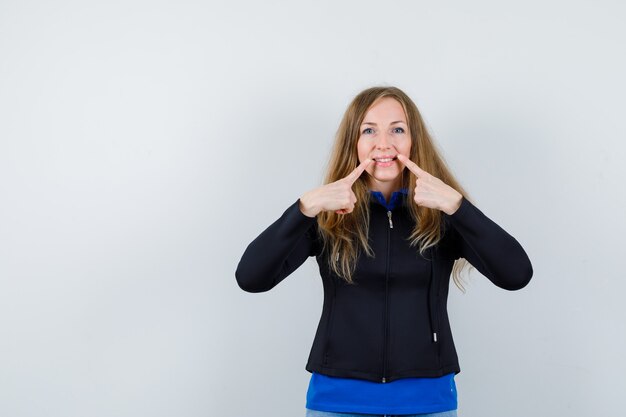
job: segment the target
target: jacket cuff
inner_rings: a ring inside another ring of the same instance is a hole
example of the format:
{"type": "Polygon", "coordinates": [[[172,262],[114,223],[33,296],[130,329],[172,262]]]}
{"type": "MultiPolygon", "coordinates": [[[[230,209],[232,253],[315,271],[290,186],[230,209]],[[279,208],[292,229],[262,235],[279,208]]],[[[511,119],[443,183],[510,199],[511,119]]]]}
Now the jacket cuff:
{"type": "Polygon", "coordinates": [[[300,198],[299,198],[287,208],[283,214],[285,223],[291,225],[294,229],[292,230],[298,234],[303,233],[309,229],[313,224],[317,222],[317,217],[310,217],[304,214],[300,209],[300,198]]]}
{"type": "Polygon", "coordinates": [[[462,221],[467,218],[468,213],[468,209],[472,206],[471,202],[464,197],[466,196],[462,196],[461,203],[455,212],[450,215],[444,212],[444,215],[449,219],[456,221],[462,221]]]}

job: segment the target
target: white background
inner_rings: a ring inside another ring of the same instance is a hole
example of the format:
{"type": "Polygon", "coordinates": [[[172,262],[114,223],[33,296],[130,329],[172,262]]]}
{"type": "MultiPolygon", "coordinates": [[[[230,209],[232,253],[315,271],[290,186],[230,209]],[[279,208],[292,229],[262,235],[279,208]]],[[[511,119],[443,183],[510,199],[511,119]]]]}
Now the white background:
{"type": "Polygon", "coordinates": [[[236,2],[178,1],[1,1],[0,8],[0,416],[38,416],[303,416],[309,374],[304,368],[322,307],[322,286],[313,257],[270,293],[246,294],[236,284],[234,272],[245,247],[303,193],[319,185],[341,115],[354,94],[372,85],[396,85],[415,100],[453,172],[484,213],[521,241],[534,266],[533,281],[523,290],[511,292],[499,289],[473,270],[466,296],[452,285],[448,308],[462,370],[457,377],[459,416],[614,415],[623,409],[626,338],[624,291],[626,140],[624,123],[626,7],[619,1],[396,1],[258,1],[236,2]]]}

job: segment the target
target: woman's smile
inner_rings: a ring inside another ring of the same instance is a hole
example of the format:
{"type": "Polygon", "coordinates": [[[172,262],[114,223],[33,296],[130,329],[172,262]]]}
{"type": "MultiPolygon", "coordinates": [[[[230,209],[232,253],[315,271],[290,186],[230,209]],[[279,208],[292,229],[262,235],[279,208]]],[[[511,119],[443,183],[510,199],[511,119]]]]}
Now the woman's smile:
{"type": "Polygon", "coordinates": [[[386,159],[381,161],[377,160],[375,160],[375,167],[377,168],[381,168],[390,167],[396,163],[397,158],[393,159],[386,159]]]}

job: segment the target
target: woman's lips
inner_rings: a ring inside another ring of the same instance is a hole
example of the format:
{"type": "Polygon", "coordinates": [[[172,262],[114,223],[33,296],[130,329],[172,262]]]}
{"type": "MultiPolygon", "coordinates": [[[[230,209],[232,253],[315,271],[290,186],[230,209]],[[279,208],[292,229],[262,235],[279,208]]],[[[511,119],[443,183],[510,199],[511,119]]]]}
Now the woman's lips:
{"type": "Polygon", "coordinates": [[[392,161],[386,162],[380,162],[376,161],[375,164],[376,167],[388,167],[392,166],[395,162],[393,159],[392,161]]]}
{"type": "Polygon", "coordinates": [[[377,160],[375,160],[375,166],[380,168],[389,167],[396,163],[395,162],[397,158],[394,158],[390,161],[384,162],[380,162],[377,160]]]}

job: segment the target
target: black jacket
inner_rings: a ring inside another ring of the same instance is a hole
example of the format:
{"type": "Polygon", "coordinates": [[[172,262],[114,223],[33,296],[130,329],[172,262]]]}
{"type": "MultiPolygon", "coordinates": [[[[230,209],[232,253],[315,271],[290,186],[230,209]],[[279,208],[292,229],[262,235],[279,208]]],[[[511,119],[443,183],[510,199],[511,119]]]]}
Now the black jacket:
{"type": "Polygon", "coordinates": [[[245,291],[256,293],[270,290],[293,272],[310,256],[316,256],[324,288],[324,301],[320,320],[305,369],[332,376],[355,378],[387,383],[405,377],[436,377],[452,372],[459,373],[460,369],[447,314],[447,298],[452,267],[455,260],[462,257],[498,287],[509,290],[521,289],[530,281],[533,272],[531,263],[521,244],[464,197],[456,212],[451,215],[443,214],[444,235],[439,244],[429,250],[424,258],[407,240],[412,228],[412,220],[407,209],[407,195],[403,196],[402,203],[389,212],[370,195],[370,244],[375,254],[374,259],[364,254],[359,257],[354,275],[355,285],[348,284],[329,270],[317,231],[317,220],[302,213],[297,200],[273,223],[248,245],[237,267],[235,274],[238,285],[245,291]]]}

